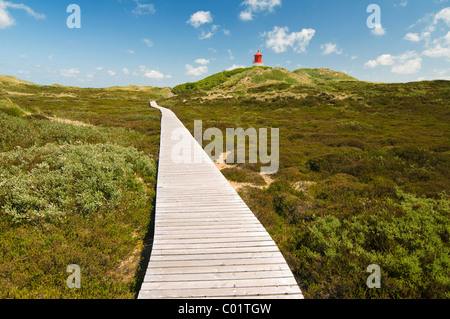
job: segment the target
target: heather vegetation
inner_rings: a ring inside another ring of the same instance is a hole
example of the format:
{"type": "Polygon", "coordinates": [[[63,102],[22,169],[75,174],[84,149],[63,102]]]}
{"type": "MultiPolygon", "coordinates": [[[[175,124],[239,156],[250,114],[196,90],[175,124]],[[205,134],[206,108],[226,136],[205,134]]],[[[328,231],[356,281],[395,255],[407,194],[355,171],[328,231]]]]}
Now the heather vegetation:
{"type": "Polygon", "coordinates": [[[134,298],[139,289],[145,267],[144,261],[150,242],[151,216],[154,204],[156,177],[156,159],[158,154],[160,119],[159,112],[148,107],[148,99],[166,97],[170,90],[142,87],[88,89],[54,86],[38,86],[9,77],[0,77],[0,298],[134,298]],[[81,267],[81,289],[70,289],[66,287],[67,267],[72,263],[81,267]]]}
{"type": "Polygon", "coordinates": [[[449,298],[450,234],[450,108],[450,82],[442,81],[390,84],[361,82],[341,73],[320,69],[301,69],[291,73],[282,69],[264,69],[253,68],[235,75],[226,82],[211,89],[185,93],[158,103],[172,109],[192,132],[194,120],[203,120],[203,128],[216,127],[223,131],[227,128],[271,127],[280,129],[280,170],[271,177],[274,182],[262,189],[254,179],[260,168],[258,164],[241,164],[232,169],[224,168],[224,174],[230,180],[255,184],[240,189],[239,193],[276,241],[294,273],[307,298],[449,298]],[[369,264],[377,264],[381,266],[382,289],[370,289],[365,285],[368,274],[366,270],[369,264]]]}

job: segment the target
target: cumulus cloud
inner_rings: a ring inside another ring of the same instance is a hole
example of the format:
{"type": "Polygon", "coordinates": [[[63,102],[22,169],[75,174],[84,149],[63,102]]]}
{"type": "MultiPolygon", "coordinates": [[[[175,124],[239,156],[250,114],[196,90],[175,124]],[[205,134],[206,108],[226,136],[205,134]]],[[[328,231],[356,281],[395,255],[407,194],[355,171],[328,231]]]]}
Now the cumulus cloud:
{"type": "Polygon", "coordinates": [[[289,47],[292,47],[295,52],[300,53],[305,52],[308,45],[315,34],[315,29],[304,29],[300,32],[296,32],[288,33],[289,31],[288,27],[281,27],[275,26],[273,30],[265,33],[263,35],[266,39],[266,46],[271,49],[278,53],[286,52],[289,47]]]}
{"type": "Polygon", "coordinates": [[[116,72],[112,70],[109,70],[108,73],[110,76],[115,76],[116,74],[116,72]]]}
{"type": "Polygon", "coordinates": [[[60,70],[60,72],[61,76],[69,78],[73,78],[77,77],[80,72],[81,71],[77,68],[72,68],[70,69],[64,69],[60,70]]]}
{"type": "Polygon", "coordinates": [[[213,19],[210,11],[198,11],[191,15],[191,16],[187,23],[192,25],[193,27],[197,28],[202,25],[208,23],[212,23],[213,21],[213,19]]]}
{"type": "Polygon", "coordinates": [[[239,16],[240,20],[245,21],[249,21],[253,20],[253,15],[251,11],[242,11],[239,16]]]}
{"type": "Polygon", "coordinates": [[[122,69],[122,70],[125,75],[129,75],[130,73],[129,69],[125,67],[122,69]]]}
{"type": "Polygon", "coordinates": [[[415,33],[409,33],[405,35],[404,39],[412,42],[419,42],[421,40],[421,36],[420,38],[419,34],[415,33]]]}
{"type": "Polygon", "coordinates": [[[450,59],[450,48],[448,47],[442,47],[441,44],[438,44],[432,48],[428,49],[423,51],[422,54],[428,57],[435,58],[439,58],[444,57],[448,59],[450,59]]]}
{"type": "Polygon", "coordinates": [[[377,36],[381,36],[387,33],[386,32],[386,31],[381,24],[376,24],[374,28],[372,29],[371,33],[377,36]]]}
{"type": "Polygon", "coordinates": [[[405,53],[397,56],[389,54],[385,54],[381,55],[374,60],[366,62],[365,66],[372,68],[380,66],[391,66],[391,72],[399,74],[412,74],[417,72],[421,69],[422,63],[422,59],[417,52],[413,51],[409,51],[405,53]]]}
{"type": "Polygon", "coordinates": [[[326,44],[321,45],[321,50],[322,48],[323,52],[324,55],[337,54],[337,55],[342,54],[342,50],[339,50],[337,46],[337,44],[330,43],[326,43],[326,44]]]}
{"type": "Polygon", "coordinates": [[[196,68],[189,64],[187,64],[185,65],[186,73],[184,74],[188,75],[199,76],[208,72],[208,70],[207,66],[200,66],[196,68]]]}
{"type": "Polygon", "coordinates": [[[448,25],[446,26],[450,26],[450,7],[446,7],[436,14],[434,18],[434,24],[436,24],[442,21],[448,25]]]}
{"type": "Polygon", "coordinates": [[[143,76],[147,78],[154,79],[158,79],[169,78],[169,76],[165,76],[164,74],[159,71],[151,69],[149,69],[146,67],[142,65],[143,66],[139,66],[139,69],[143,76]]]}
{"type": "Polygon", "coordinates": [[[429,14],[422,18],[414,25],[409,28],[415,27],[418,23],[426,22],[426,26],[420,34],[411,32],[405,35],[404,39],[416,43],[424,40],[424,46],[421,55],[422,56],[430,58],[444,58],[450,61],[450,30],[444,35],[436,35],[443,29],[439,27],[440,23],[450,27],[450,7],[447,7],[434,14],[429,14]]]}
{"type": "Polygon", "coordinates": [[[210,60],[209,59],[199,58],[200,59],[196,59],[195,61],[197,64],[206,65],[210,63],[210,60]]]}
{"type": "Polygon", "coordinates": [[[45,19],[45,15],[43,14],[37,13],[32,9],[30,7],[23,4],[18,4],[1,0],[0,1],[0,29],[4,29],[12,26],[16,23],[14,19],[10,14],[8,8],[23,10],[30,16],[36,19],[45,19]]]}
{"type": "Polygon", "coordinates": [[[245,6],[247,8],[244,10],[240,12],[239,18],[243,21],[248,21],[253,20],[253,15],[254,13],[263,12],[273,12],[275,7],[280,6],[281,6],[281,0],[246,0],[241,3],[241,6],[245,6]]]}

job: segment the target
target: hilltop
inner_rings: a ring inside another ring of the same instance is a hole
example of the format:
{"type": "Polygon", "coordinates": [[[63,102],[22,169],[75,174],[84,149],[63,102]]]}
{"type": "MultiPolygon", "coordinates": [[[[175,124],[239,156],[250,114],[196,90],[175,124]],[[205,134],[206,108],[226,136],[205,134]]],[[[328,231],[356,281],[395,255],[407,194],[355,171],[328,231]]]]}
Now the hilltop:
{"type": "Polygon", "coordinates": [[[27,85],[33,85],[33,83],[22,80],[17,78],[13,76],[5,75],[0,75],[0,85],[4,86],[8,86],[27,85]]]}
{"type": "Polygon", "coordinates": [[[64,98],[70,97],[74,98],[78,96],[89,96],[93,98],[116,97],[126,97],[132,99],[137,99],[149,97],[157,99],[167,98],[171,92],[171,88],[165,87],[141,86],[132,85],[122,86],[115,86],[103,88],[81,88],[73,86],[63,86],[59,84],[45,85],[41,85],[19,79],[13,76],[4,75],[0,75],[0,94],[6,96],[32,96],[64,98]]]}
{"type": "Polygon", "coordinates": [[[181,84],[173,88],[173,93],[178,94],[203,92],[202,96],[207,96],[211,99],[219,97],[260,96],[266,97],[272,95],[272,92],[283,95],[289,96],[304,90],[313,88],[319,85],[323,86],[333,82],[350,81],[358,81],[358,80],[344,73],[322,68],[316,69],[299,69],[292,72],[284,68],[258,67],[253,67],[249,68],[240,68],[229,71],[224,71],[210,76],[197,82],[181,84]]]}

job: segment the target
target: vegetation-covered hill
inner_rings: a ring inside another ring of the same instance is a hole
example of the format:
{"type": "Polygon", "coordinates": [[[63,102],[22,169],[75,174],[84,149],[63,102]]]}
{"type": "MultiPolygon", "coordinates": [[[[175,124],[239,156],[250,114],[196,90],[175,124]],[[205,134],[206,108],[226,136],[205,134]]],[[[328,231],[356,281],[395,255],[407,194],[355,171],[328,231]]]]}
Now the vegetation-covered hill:
{"type": "Polygon", "coordinates": [[[173,88],[173,93],[177,94],[188,93],[205,96],[212,98],[228,96],[228,97],[251,96],[258,96],[265,92],[265,96],[270,95],[278,95],[291,96],[297,92],[308,88],[312,88],[317,85],[325,85],[330,82],[347,81],[356,81],[356,79],[345,74],[327,69],[301,69],[291,72],[282,68],[258,67],[253,67],[249,68],[241,68],[230,71],[224,71],[213,75],[194,83],[187,83],[179,85],[173,88]]]}
{"type": "Polygon", "coordinates": [[[259,177],[260,164],[242,164],[224,168],[223,173],[230,181],[244,185],[238,192],[275,239],[291,267],[304,293],[307,298],[450,298],[450,272],[450,81],[436,81],[392,84],[361,82],[341,73],[320,69],[303,69],[292,72],[277,68],[250,68],[221,73],[198,82],[179,86],[186,89],[176,97],[158,102],[162,106],[170,107],[193,133],[193,120],[203,120],[203,130],[214,126],[225,132],[225,128],[280,128],[280,170],[265,181],[268,185],[259,177]],[[382,289],[370,289],[366,286],[367,268],[371,263],[381,266],[382,289]]]}

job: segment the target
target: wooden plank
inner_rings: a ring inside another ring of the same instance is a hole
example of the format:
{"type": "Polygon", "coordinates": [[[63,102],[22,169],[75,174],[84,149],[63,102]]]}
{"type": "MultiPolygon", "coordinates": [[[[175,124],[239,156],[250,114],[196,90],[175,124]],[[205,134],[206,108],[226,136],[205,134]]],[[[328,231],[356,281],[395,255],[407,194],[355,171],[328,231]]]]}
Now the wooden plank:
{"type": "Polygon", "coordinates": [[[155,227],[153,248],[143,284],[138,298],[292,298],[301,299],[303,296],[284,258],[270,236],[258,220],[184,126],[171,111],[159,107],[152,101],[152,105],[162,111],[161,134],[155,213],[155,227]],[[192,147],[200,155],[202,162],[195,163],[193,153],[183,156],[183,162],[177,163],[171,158],[174,144],[180,142],[171,140],[172,132],[176,129],[186,135],[182,142],[192,147]]]}
{"type": "Polygon", "coordinates": [[[263,278],[239,279],[234,279],[220,280],[216,279],[199,281],[195,280],[181,281],[165,281],[165,280],[157,282],[144,282],[141,288],[142,290],[175,289],[203,289],[234,288],[257,287],[267,288],[268,287],[293,286],[297,285],[293,277],[283,277],[267,278],[261,277],[263,278]]]}
{"type": "Polygon", "coordinates": [[[230,288],[196,289],[175,289],[143,290],[140,291],[139,298],[212,298],[223,297],[230,298],[253,297],[262,296],[277,295],[281,298],[286,295],[292,294],[301,299],[298,286],[294,285],[288,286],[256,287],[230,288]]]}

